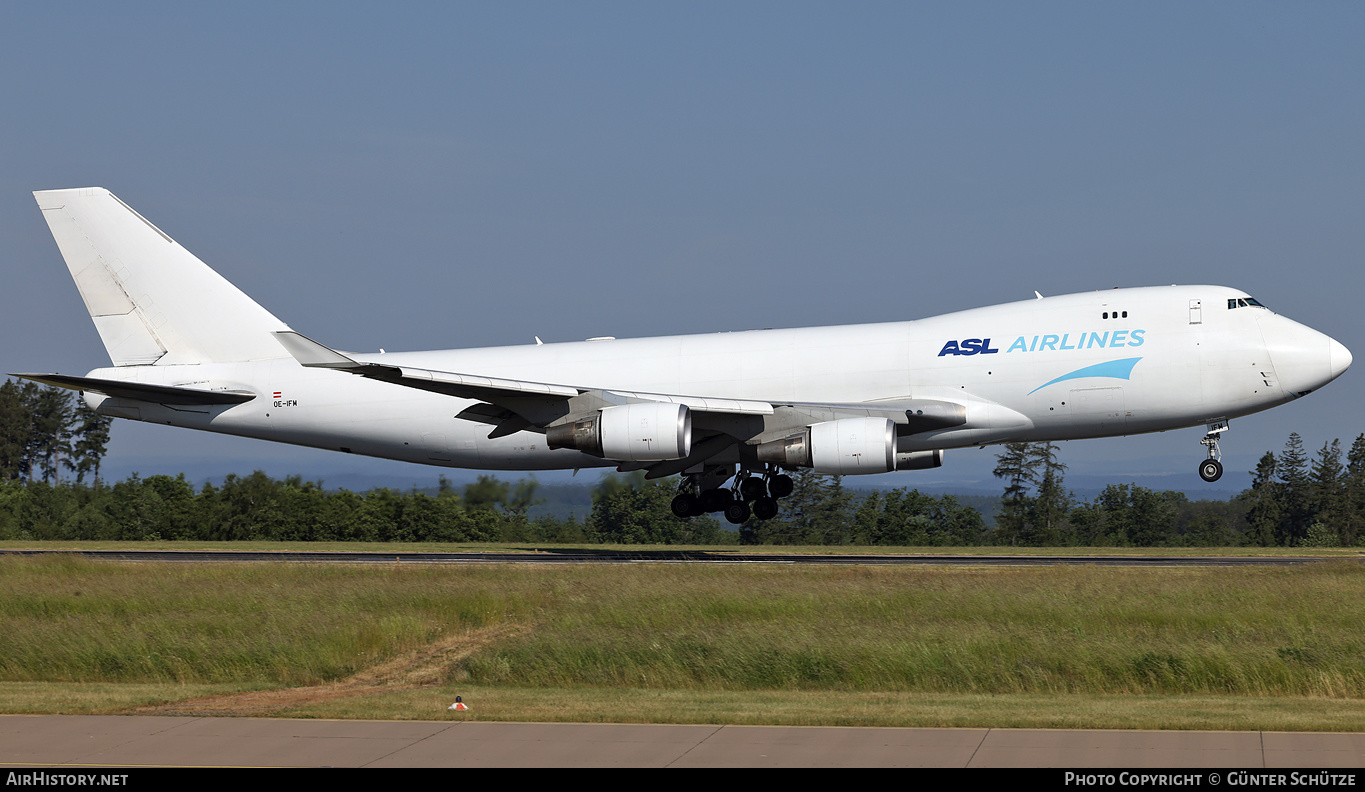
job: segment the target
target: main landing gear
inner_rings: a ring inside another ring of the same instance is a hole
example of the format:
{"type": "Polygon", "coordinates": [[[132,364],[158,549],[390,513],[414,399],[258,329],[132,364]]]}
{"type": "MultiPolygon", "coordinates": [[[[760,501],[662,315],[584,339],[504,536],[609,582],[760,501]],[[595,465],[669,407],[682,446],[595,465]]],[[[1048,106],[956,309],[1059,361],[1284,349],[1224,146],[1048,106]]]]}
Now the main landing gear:
{"type": "Polygon", "coordinates": [[[685,519],[707,513],[723,512],[727,521],[736,525],[741,524],[753,516],[761,520],[771,519],[779,513],[778,499],[790,495],[795,487],[792,479],[771,466],[760,476],[753,475],[747,470],[741,470],[728,488],[722,486],[731,475],[733,468],[728,466],[716,466],[697,473],[686,474],[671,505],[674,516],[685,519]]]}
{"type": "Polygon", "coordinates": [[[1204,481],[1212,483],[1220,479],[1223,473],[1223,467],[1220,461],[1221,453],[1219,446],[1219,435],[1229,429],[1229,425],[1226,420],[1214,421],[1208,425],[1209,432],[1199,442],[1207,448],[1207,457],[1199,466],[1199,475],[1204,481]]]}

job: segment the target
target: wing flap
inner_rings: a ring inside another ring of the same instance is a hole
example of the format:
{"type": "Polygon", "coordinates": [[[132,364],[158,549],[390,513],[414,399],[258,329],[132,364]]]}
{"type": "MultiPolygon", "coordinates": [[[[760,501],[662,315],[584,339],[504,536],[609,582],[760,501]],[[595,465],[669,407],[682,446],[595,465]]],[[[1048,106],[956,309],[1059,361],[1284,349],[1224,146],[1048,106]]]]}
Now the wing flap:
{"type": "Polygon", "coordinates": [[[610,403],[626,403],[630,401],[643,401],[681,404],[694,411],[747,415],[771,415],[774,409],[772,403],[764,401],[726,399],[632,392],[611,390],[601,392],[603,399],[610,403]]]}
{"type": "Polygon", "coordinates": [[[909,398],[856,403],[817,403],[783,402],[775,406],[798,412],[813,419],[822,421],[853,417],[874,417],[891,419],[898,427],[898,433],[903,435],[963,425],[967,422],[967,407],[961,403],[934,399],[909,398]]]}

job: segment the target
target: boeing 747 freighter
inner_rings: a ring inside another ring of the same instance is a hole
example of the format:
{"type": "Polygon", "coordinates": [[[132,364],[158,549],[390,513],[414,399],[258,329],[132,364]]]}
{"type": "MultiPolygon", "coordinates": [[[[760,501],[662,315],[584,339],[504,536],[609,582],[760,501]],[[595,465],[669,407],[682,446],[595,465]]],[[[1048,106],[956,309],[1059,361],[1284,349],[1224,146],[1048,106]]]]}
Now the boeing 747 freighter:
{"type": "Polygon", "coordinates": [[[870,474],[938,467],[946,449],[1005,443],[1109,437],[1205,425],[1199,474],[1208,482],[1221,477],[1219,439],[1231,420],[1300,398],[1341,376],[1353,359],[1342,343],[1268,309],[1245,292],[1220,286],[1171,286],[1119,289],[1033,299],[911,321],[872,324],[421,352],[358,353],[333,350],[284,324],[106,189],[38,191],[35,196],[113,363],[84,375],[22,374],[28,379],[81,391],[90,406],[104,415],[434,465],[489,470],[574,469],[601,466],[683,477],[672,508],[680,517],[722,511],[731,522],[773,517],[793,484],[785,471],[803,467],[830,474],[870,474]]]}

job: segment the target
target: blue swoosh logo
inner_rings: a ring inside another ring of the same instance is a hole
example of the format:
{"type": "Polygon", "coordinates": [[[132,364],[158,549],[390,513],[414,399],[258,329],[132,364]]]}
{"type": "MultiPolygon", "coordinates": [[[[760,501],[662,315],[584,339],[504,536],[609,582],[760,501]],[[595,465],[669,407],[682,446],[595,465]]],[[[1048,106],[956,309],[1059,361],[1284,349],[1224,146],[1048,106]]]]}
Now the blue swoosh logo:
{"type": "Polygon", "coordinates": [[[1031,391],[1029,395],[1054,384],[1069,380],[1096,377],[1104,377],[1128,380],[1134,367],[1141,357],[1136,357],[1105,362],[1082,368],[1060,376],[1031,391]]]}

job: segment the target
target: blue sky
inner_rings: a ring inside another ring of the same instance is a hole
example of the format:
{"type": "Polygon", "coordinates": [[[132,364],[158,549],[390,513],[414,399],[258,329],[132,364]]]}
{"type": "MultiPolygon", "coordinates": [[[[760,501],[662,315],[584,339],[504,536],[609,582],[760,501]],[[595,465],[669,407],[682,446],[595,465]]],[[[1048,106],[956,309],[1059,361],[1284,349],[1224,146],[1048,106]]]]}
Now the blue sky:
{"type": "MultiPolygon", "coordinates": [[[[107,359],[31,196],[32,189],[106,186],[295,328],[336,348],[399,350],[697,332],[906,319],[1046,294],[1135,285],[1205,282],[1242,287],[1276,310],[1328,333],[1360,354],[1365,221],[1365,7],[1357,3],[761,3],[73,3],[6,4],[0,23],[0,369],[84,373],[107,359]]],[[[145,474],[209,468],[327,476],[353,468],[433,482],[440,470],[119,422],[108,463],[145,474]]],[[[1297,430],[1310,449],[1363,432],[1356,370],[1309,399],[1235,422],[1223,445],[1231,483],[1297,430]]],[[[1072,475],[1172,476],[1172,486],[1197,488],[1200,428],[1150,436],[1063,444],[1072,475]]],[[[991,486],[992,451],[959,451],[938,471],[902,474],[894,482],[991,486]]]]}

